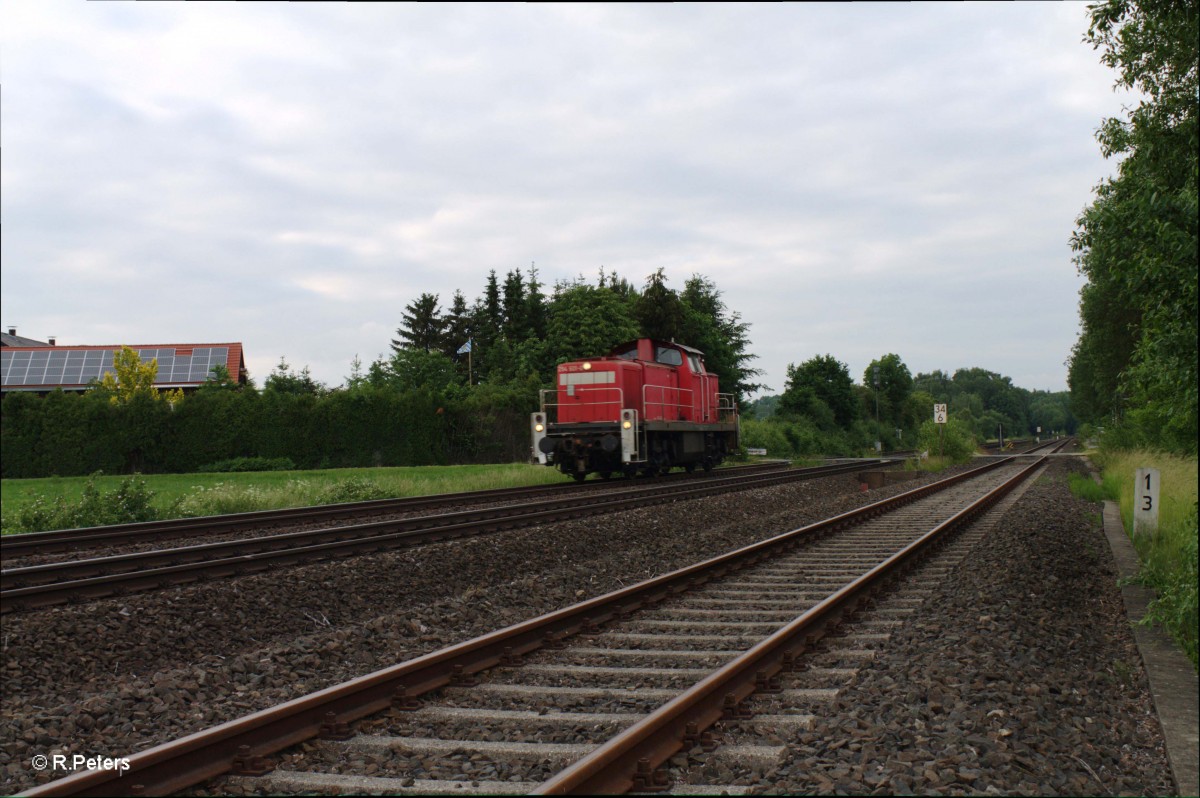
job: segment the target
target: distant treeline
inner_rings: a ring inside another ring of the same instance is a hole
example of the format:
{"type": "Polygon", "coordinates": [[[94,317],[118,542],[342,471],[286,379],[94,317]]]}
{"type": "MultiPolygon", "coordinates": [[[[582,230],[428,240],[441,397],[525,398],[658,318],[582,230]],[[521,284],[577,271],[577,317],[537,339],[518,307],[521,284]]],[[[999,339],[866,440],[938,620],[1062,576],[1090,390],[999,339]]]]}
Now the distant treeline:
{"type": "MultiPolygon", "coordinates": [[[[726,307],[714,282],[695,274],[678,293],[666,286],[662,270],[650,275],[642,289],[604,272],[594,286],[580,279],[558,284],[551,296],[543,295],[535,274],[513,270],[502,283],[492,271],[482,296],[469,306],[459,290],[445,313],[437,295],[424,294],[406,307],[388,358],[380,357],[364,369],[356,358],[344,385],[331,389],[281,361],[259,389],[255,384],[237,385],[219,366],[201,389],[189,395],[153,390],[154,368],[129,351],[114,359],[115,376],[81,394],[53,393],[43,398],[15,391],[4,398],[0,420],[2,475],[7,478],[83,475],[99,470],[109,473],[181,473],[290,463],[299,469],[521,461],[529,455],[529,414],[538,407],[538,391],[552,387],[557,363],[602,354],[618,343],[642,336],[683,342],[705,351],[707,367],[719,375],[721,388],[742,398],[754,389],[747,324],[726,307]]],[[[743,442],[781,456],[864,453],[878,440],[888,450],[917,448],[923,439],[947,440],[927,428],[934,401],[949,403],[952,423],[946,430],[964,452],[978,439],[1035,434],[1036,427],[1070,433],[1075,425],[1064,395],[1032,392],[1013,386],[1009,378],[977,368],[912,376],[897,354],[887,354],[872,363],[856,385],[845,366],[828,354],[789,367],[785,392],[746,406],[743,442]]]]}
{"type": "Polygon", "coordinates": [[[939,370],[913,377],[899,356],[891,352],[871,362],[856,385],[846,365],[830,355],[817,356],[787,369],[787,382],[783,394],[763,397],[750,405],[750,417],[743,424],[744,444],[781,454],[859,454],[879,442],[885,451],[928,449],[934,440],[944,447],[947,433],[952,433],[958,454],[969,453],[979,441],[1030,436],[1075,433],[1077,425],[1067,392],[1030,391],[1014,385],[1010,378],[981,368],[962,368],[949,375],[939,370]],[[949,423],[940,433],[932,420],[934,404],[947,404],[949,423]]]}
{"type": "Polygon", "coordinates": [[[291,461],[298,468],[388,466],[519,461],[529,457],[529,414],[537,408],[539,390],[552,387],[557,363],[605,354],[615,345],[638,337],[671,338],[705,350],[708,368],[720,376],[722,390],[742,395],[754,389],[746,324],[724,304],[714,282],[695,274],[679,292],[667,287],[662,270],[650,275],[641,291],[611,273],[601,273],[596,285],[580,279],[559,283],[547,297],[534,271],[510,271],[503,282],[491,271],[481,296],[471,305],[459,290],[445,312],[437,295],[423,294],[405,308],[389,353],[364,368],[356,357],[344,385],[332,389],[312,379],[306,367],[295,372],[283,359],[259,389],[253,382],[238,386],[219,366],[200,390],[187,396],[153,390],[153,373],[134,356],[115,360],[116,377],[81,394],[53,393],[43,398],[14,391],[4,398],[0,426],[2,476],[8,478],[81,475],[96,471],[158,473],[229,469],[229,461],[291,461]]]}

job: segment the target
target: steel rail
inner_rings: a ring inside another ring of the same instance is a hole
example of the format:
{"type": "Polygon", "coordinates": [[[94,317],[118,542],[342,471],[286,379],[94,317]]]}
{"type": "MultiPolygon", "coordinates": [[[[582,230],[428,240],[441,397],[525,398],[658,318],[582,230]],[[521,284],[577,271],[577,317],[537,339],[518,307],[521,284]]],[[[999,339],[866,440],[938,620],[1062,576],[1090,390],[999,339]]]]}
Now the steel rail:
{"type": "Polygon", "coordinates": [[[791,669],[793,662],[828,630],[850,614],[900,572],[945,539],[950,532],[970,523],[1046,462],[1043,456],[985,495],[837,591],[759,643],[542,784],[533,794],[617,794],[654,787],[652,772],[758,689],[773,690],[771,682],[780,672],[791,669]]]}
{"type": "MultiPolygon", "coordinates": [[[[518,499],[567,491],[587,491],[616,490],[626,483],[622,480],[598,480],[581,483],[571,482],[412,497],[396,498],[199,517],[7,535],[0,540],[0,556],[26,556],[142,539],[167,539],[189,535],[261,527],[275,524],[330,520],[347,516],[413,511],[439,507],[518,499]]],[[[787,461],[722,468],[710,476],[722,478],[731,472],[742,474],[787,468],[787,461]]],[[[693,475],[678,473],[654,478],[653,483],[684,481],[693,475]]],[[[640,479],[630,484],[640,487],[647,483],[640,479]]]]}
{"type": "MultiPolygon", "coordinates": [[[[462,537],[633,508],[846,473],[862,469],[863,462],[713,479],[679,485],[653,485],[595,498],[570,497],[547,502],[306,531],[186,547],[0,570],[6,587],[0,591],[0,614],[159,588],[201,580],[264,571],[276,567],[393,548],[417,546],[462,537]]],[[[864,465],[885,463],[876,459],[864,465]]]]}
{"type": "Polygon", "coordinates": [[[642,582],[277,705],[129,756],[129,771],[94,770],[79,772],[20,793],[26,796],[115,795],[127,794],[162,795],[177,791],[229,772],[253,772],[265,756],[390,707],[409,710],[417,697],[546,646],[559,646],[562,640],[581,632],[592,632],[605,623],[775,555],[778,551],[872,518],[1013,462],[1011,458],[988,464],[642,582]]]}

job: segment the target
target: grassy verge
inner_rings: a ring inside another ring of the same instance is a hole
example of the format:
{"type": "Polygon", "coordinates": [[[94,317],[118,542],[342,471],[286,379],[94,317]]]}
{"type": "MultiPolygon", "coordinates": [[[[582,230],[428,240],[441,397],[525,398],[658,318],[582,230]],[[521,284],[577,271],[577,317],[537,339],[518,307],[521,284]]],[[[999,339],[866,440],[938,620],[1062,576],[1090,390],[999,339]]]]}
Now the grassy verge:
{"type": "Polygon", "coordinates": [[[155,475],[133,477],[103,476],[0,481],[3,534],[62,527],[61,520],[77,526],[119,522],[124,512],[130,521],[209,515],[391,497],[414,496],[564,482],[569,481],[558,472],[545,467],[519,464],[404,468],[388,468],[155,475]]]}
{"type": "Polygon", "coordinates": [[[1127,535],[1132,528],[1136,470],[1140,467],[1158,468],[1161,477],[1159,527],[1154,536],[1141,534],[1133,541],[1142,563],[1142,581],[1156,590],[1159,597],[1151,604],[1149,618],[1162,623],[1189,656],[1194,666],[1198,664],[1197,647],[1197,459],[1143,451],[1102,451],[1092,458],[1103,471],[1100,497],[1118,501],[1127,535]]]}

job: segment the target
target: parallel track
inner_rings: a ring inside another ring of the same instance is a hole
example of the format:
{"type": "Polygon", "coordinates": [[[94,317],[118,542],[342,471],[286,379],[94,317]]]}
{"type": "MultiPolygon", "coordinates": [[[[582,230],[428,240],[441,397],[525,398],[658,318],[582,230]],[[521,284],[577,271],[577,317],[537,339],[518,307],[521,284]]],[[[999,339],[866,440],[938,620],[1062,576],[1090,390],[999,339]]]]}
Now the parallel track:
{"type": "Polygon", "coordinates": [[[226,578],[291,565],[429,543],[526,526],[790,482],[843,474],[896,461],[873,460],[859,463],[799,469],[787,469],[647,485],[593,497],[574,494],[560,499],[435,515],[317,529],[222,542],[5,569],[0,572],[5,587],[0,592],[0,613],[28,610],[217,578],[226,578]]]}
{"type": "MultiPolygon", "coordinates": [[[[721,717],[736,719],[751,693],[776,690],[779,674],[803,666],[802,657],[873,595],[1029,476],[1043,461],[1008,458],[730,553],[306,696],[129,757],[131,769],[120,779],[110,771],[79,773],[32,790],[27,795],[101,795],[130,790],[140,794],[166,794],[230,772],[265,790],[317,790],[337,786],[335,775],[276,773],[256,782],[273,767],[263,758],[310,738],[348,741],[318,745],[364,747],[381,753],[468,751],[473,761],[500,760],[504,746],[461,739],[463,719],[473,716],[485,728],[496,720],[487,695],[533,693],[533,709],[506,716],[518,727],[531,722],[535,741],[557,723],[598,733],[583,747],[507,740],[517,760],[572,762],[543,783],[481,782],[473,788],[471,779],[416,783],[412,777],[375,781],[358,776],[349,789],[430,792],[438,786],[456,794],[473,792],[610,793],[657,788],[656,769],[678,750],[709,743],[704,732],[721,717]],[[413,723],[426,730],[444,724],[448,738],[411,736],[413,723]],[[363,720],[357,738],[347,725],[392,708],[398,717],[363,720]],[[561,694],[564,711],[537,708],[551,694],[561,694]],[[362,732],[409,728],[410,736],[385,738],[362,732]],[[540,667],[520,668],[523,659],[536,654],[540,667]],[[607,711],[601,716],[585,714],[598,702],[607,711]],[[556,651],[578,636],[583,646],[556,651]],[[596,668],[596,656],[609,662],[596,668]]],[[[306,753],[284,753],[289,764],[304,763],[306,753]]]]}
{"type": "MultiPolygon", "coordinates": [[[[600,480],[578,483],[574,482],[357,502],[125,524],[10,535],[0,538],[0,556],[8,559],[52,553],[103,547],[125,542],[149,540],[155,542],[219,532],[232,532],[306,523],[328,523],[340,519],[361,519],[373,516],[424,511],[445,507],[459,508],[478,504],[528,500],[538,497],[619,490],[622,486],[643,486],[647,484],[674,483],[698,477],[680,472],[647,480],[600,480]]],[[[719,469],[713,475],[722,477],[778,470],[790,467],[787,460],[719,469]]]]}

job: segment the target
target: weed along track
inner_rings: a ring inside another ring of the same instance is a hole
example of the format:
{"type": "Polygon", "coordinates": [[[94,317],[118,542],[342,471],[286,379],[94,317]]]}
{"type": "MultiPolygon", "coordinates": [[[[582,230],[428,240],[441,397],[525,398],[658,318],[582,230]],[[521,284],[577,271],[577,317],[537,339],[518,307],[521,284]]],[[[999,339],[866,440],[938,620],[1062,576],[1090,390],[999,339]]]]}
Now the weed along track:
{"type": "MultiPolygon", "coordinates": [[[[358,790],[616,792],[656,787],[668,769],[692,786],[708,776],[778,759],[780,730],[801,727],[826,706],[857,666],[885,641],[890,627],[912,609],[966,543],[954,543],[956,531],[1026,482],[1042,461],[1005,459],[681,569],[401,663],[134,755],[119,785],[153,794],[176,791],[222,776],[263,791],[358,790]],[[680,751],[695,753],[696,760],[679,760],[680,751]]],[[[82,772],[32,790],[37,795],[102,794],[114,792],[114,773],[82,772]]],[[[219,794],[234,788],[227,782],[208,782],[198,789],[219,794]]]]}
{"type": "MultiPolygon", "coordinates": [[[[363,519],[397,517],[431,510],[527,500],[539,498],[620,490],[622,486],[670,483],[693,478],[689,474],[675,473],[633,483],[621,481],[593,481],[582,484],[539,485],[389,499],[383,499],[189,518],[10,535],[0,540],[0,551],[6,561],[89,550],[142,545],[157,547],[163,542],[229,535],[268,534],[282,526],[295,527],[306,524],[328,526],[337,523],[360,523],[363,519]]],[[[789,468],[787,460],[761,463],[719,470],[718,476],[748,475],[789,468]]]]}
{"type": "MultiPolygon", "coordinates": [[[[850,473],[871,465],[895,465],[896,461],[874,461],[799,469],[775,467],[689,480],[667,480],[648,485],[620,486],[614,490],[574,493],[558,498],[488,506],[480,509],[353,524],[123,554],[5,568],[1,573],[5,587],[0,592],[0,611],[6,613],[221,578],[265,571],[284,566],[420,545],[538,524],[785,483],[850,473]]],[[[518,489],[515,497],[528,497],[528,489],[518,489]]],[[[62,545],[63,538],[50,540],[52,546],[62,545]]],[[[214,529],[224,529],[221,521],[213,521],[214,529]]],[[[489,499],[496,501],[501,497],[490,491],[489,499]]]]}

